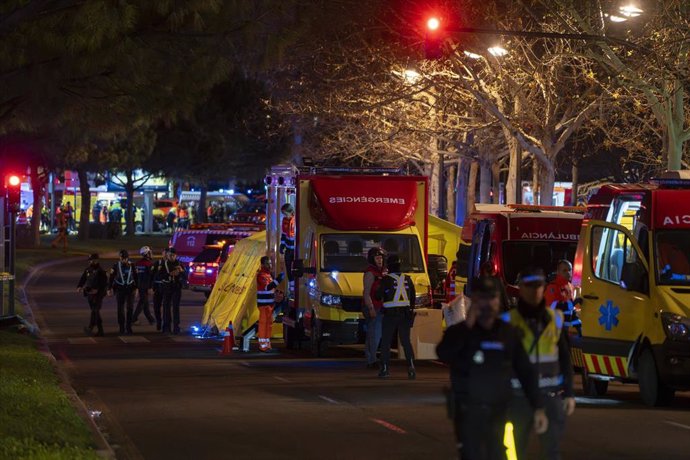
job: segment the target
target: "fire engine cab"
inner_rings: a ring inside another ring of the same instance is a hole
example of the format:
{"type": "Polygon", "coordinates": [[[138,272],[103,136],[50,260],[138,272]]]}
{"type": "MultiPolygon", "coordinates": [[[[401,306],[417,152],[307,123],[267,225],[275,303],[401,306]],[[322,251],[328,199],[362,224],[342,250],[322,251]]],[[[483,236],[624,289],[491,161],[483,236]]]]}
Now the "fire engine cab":
{"type": "Polygon", "coordinates": [[[580,288],[583,301],[581,308],[582,334],[580,344],[585,366],[585,389],[596,395],[603,395],[611,379],[638,383],[642,399],[647,405],[658,405],[670,402],[676,390],[690,390],[690,171],[667,173],[650,184],[605,185],[589,201],[581,234],[574,269],[574,285],[580,288]]]}
{"type": "Polygon", "coordinates": [[[462,233],[462,241],[458,252],[456,292],[461,293],[465,285],[473,278],[479,276],[481,267],[487,262],[491,264],[497,276],[503,280],[511,303],[516,302],[518,289],[516,281],[520,271],[528,265],[534,265],[543,269],[547,274],[555,271],[557,262],[562,259],[573,261],[579,237],[584,208],[572,207],[548,207],[542,206],[477,204],[474,210],[466,220],[462,233]]]}

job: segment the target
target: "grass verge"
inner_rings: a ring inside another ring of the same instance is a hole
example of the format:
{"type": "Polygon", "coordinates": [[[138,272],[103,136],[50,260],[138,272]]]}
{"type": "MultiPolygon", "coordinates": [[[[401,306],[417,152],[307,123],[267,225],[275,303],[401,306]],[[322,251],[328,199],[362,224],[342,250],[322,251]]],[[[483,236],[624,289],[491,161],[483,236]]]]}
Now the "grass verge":
{"type": "Polygon", "coordinates": [[[50,360],[37,351],[33,338],[5,330],[0,332],[0,415],[0,459],[94,459],[99,458],[94,449],[92,434],[84,421],[77,414],[69,399],[59,386],[59,382],[50,360]]]}

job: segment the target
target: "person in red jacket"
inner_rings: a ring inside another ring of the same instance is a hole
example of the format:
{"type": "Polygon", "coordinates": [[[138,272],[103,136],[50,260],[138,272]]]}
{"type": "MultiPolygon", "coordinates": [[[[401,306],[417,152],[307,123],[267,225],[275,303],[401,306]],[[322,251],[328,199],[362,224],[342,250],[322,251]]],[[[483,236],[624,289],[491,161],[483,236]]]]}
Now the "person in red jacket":
{"type": "Polygon", "coordinates": [[[364,273],[363,282],[363,313],[366,320],[366,332],[365,355],[367,363],[367,367],[374,368],[378,367],[376,354],[380,344],[382,333],[383,311],[382,312],[383,302],[375,296],[382,278],[388,273],[384,264],[385,256],[385,252],[382,248],[376,247],[370,249],[368,253],[368,259],[369,265],[364,273]]]}
{"type": "Polygon", "coordinates": [[[295,237],[296,233],[295,228],[295,212],[293,206],[287,202],[281,208],[281,212],[283,216],[281,226],[281,240],[279,249],[280,253],[284,255],[285,269],[287,271],[288,283],[288,296],[290,297],[294,296],[294,277],[292,273],[292,269],[294,260],[295,242],[295,237]]]}
{"type": "Polygon", "coordinates": [[[581,322],[577,315],[577,311],[575,309],[575,305],[582,302],[578,299],[574,299],[573,291],[573,287],[571,283],[572,275],[572,264],[567,260],[560,260],[557,265],[556,276],[554,280],[547,286],[544,294],[546,305],[552,308],[557,308],[563,311],[564,315],[564,330],[572,326],[576,328],[580,336],[581,334],[581,322]]]}
{"type": "Polygon", "coordinates": [[[284,277],[283,273],[277,276],[275,281],[272,276],[272,260],[267,256],[260,258],[261,267],[257,274],[257,305],[259,312],[258,338],[260,351],[265,352],[271,350],[271,331],[273,319],[273,310],[276,299],[281,294],[276,291],[277,286],[281,283],[284,277]]]}

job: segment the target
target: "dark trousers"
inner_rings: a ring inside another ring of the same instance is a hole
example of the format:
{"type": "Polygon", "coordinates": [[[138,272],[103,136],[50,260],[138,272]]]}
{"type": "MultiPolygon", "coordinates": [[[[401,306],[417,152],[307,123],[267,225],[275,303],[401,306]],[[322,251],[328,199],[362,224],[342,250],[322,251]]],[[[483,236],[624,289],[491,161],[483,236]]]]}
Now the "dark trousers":
{"type": "MultiPolygon", "coordinates": [[[[540,459],[551,460],[561,460],[560,445],[565,426],[565,414],[563,406],[563,400],[560,394],[550,394],[544,396],[545,411],[549,421],[547,432],[539,436],[540,446],[540,459]]],[[[534,411],[524,396],[515,396],[511,402],[509,410],[509,419],[513,422],[514,430],[514,438],[517,455],[519,460],[527,459],[527,451],[529,439],[533,427],[534,411]]]]}
{"type": "Polygon", "coordinates": [[[118,288],[116,291],[117,314],[120,333],[127,332],[132,332],[132,319],[134,307],[134,289],[124,288],[118,288]],[[126,317],[125,314],[125,307],[126,309],[126,317]]]}
{"type": "Polygon", "coordinates": [[[163,296],[162,289],[159,284],[154,285],[153,299],[153,308],[157,327],[157,331],[161,329],[162,321],[162,314],[161,307],[162,309],[163,296]]]}
{"type": "Polygon", "coordinates": [[[155,320],[151,313],[149,307],[149,302],[148,289],[139,289],[139,299],[136,308],[134,312],[134,319],[135,323],[138,319],[139,315],[143,312],[148,321],[151,323],[155,320]]]}
{"type": "Polygon", "coordinates": [[[504,443],[505,427],[507,416],[507,409],[505,405],[493,405],[475,404],[457,401],[454,422],[458,447],[459,457],[463,460],[506,460],[506,451],[504,443]]]}
{"type": "Polygon", "coordinates": [[[163,287],[163,315],[162,332],[171,332],[171,324],[172,326],[172,332],[176,333],[180,333],[180,315],[181,287],[169,286],[163,287]]]}
{"type": "Polygon", "coordinates": [[[414,355],[412,346],[410,340],[410,318],[407,306],[406,307],[392,308],[384,309],[382,324],[381,351],[382,364],[388,366],[390,363],[390,352],[392,343],[396,330],[398,331],[399,345],[403,347],[408,365],[412,367],[414,355]]]}
{"type": "Polygon", "coordinates": [[[103,296],[101,295],[88,295],[87,298],[91,312],[89,325],[89,329],[96,327],[99,333],[103,333],[103,326],[101,317],[100,312],[102,306],[103,296]]]}

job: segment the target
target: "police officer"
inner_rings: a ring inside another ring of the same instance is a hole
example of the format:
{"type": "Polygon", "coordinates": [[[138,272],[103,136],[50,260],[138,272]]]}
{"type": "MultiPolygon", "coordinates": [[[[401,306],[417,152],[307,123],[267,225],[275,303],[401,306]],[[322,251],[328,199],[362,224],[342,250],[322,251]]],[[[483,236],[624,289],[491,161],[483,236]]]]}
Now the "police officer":
{"type": "Polygon", "coordinates": [[[83,329],[87,335],[92,335],[94,326],[97,328],[96,336],[104,336],[102,320],[100,313],[104,296],[105,297],[108,287],[108,278],[106,273],[101,267],[99,263],[99,256],[96,252],[88,256],[89,265],[82,274],[77,287],[80,292],[82,292],[87,299],[91,312],[89,325],[83,329]]]}
{"type": "Polygon", "coordinates": [[[176,335],[180,333],[180,311],[181,291],[183,286],[186,282],[186,272],[180,263],[177,259],[175,247],[168,248],[167,258],[163,262],[160,269],[161,284],[163,295],[163,316],[162,331],[170,334],[172,326],[172,333],[176,335]]]}
{"type": "Polygon", "coordinates": [[[520,331],[499,319],[500,306],[500,287],[492,277],[482,277],[472,281],[472,303],[466,320],[447,329],[436,350],[440,359],[450,366],[452,390],[449,403],[454,423],[460,459],[505,459],[504,430],[507,419],[508,403],[512,395],[511,377],[514,373],[522,384],[531,407],[535,409],[534,421],[536,432],[544,432],[548,425],[537,381],[537,374],[520,342],[520,331]]]}
{"type": "Polygon", "coordinates": [[[163,298],[162,285],[162,269],[163,263],[167,258],[167,248],[162,251],[161,258],[155,262],[154,262],[152,270],[153,288],[153,306],[157,331],[160,331],[162,327],[162,313],[161,311],[163,298]]]}
{"type": "MultiPolygon", "coordinates": [[[[573,373],[568,343],[562,331],[564,320],[561,310],[548,308],[545,304],[544,295],[545,279],[544,272],[538,268],[529,268],[522,271],[519,276],[519,298],[517,308],[506,313],[504,318],[522,332],[522,344],[538,373],[540,390],[549,422],[548,430],[539,436],[542,457],[551,460],[560,458],[560,442],[564,431],[565,415],[571,415],[575,408],[575,400],[573,396],[573,373]]],[[[518,458],[525,459],[535,410],[529,403],[520,387],[520,382],[514,381],[515,396],[509,409],[509,416],[514,425],[514,437],[518,458]]]]}
{"type": "Polygon", "coordinates": [[[132,334],[132,319],[134,304],[134,299],[137,288],[137,281],[136,270],[133,263],[129,262],[129,255],[127,250],[123,249],[119,252],[120,259],[113,267],[110,271],[109,290],[115,292],[117,305],[117,312],[120,334],[132,334]],[[126,318],[125,315],[125,305],[126,307],[126,318]]]}
{"type": "Polygon", "coordinates": [[[414,363],[414,354],[410,340],[410,331],[414,318],[415,296],[415,289],[410,277],[401,273],[401,261],[397,255],[390,255],[387,261],[388,273],[382,279],[376,296],[383,301],[383,309],[381,349],[382,362],[379,374],[380,379],[390,377],[390,351],[392,342],[397,328],[400,344],[404,350],[408,366],[408,379],[416,379],[416,374],[414,363]]]}
{"type": "Polygon", "coordinates": [[[153,269],[152,252],[149,246],[142,246],[140,250],[141,259],[135,264],[138,284],[138,292],[139,298],[133,318],[133,322],[136,323],[140,314],[143,312],[147,319],[150,325],[154,324],[154,318],[151,313],[149,307],[149,293],[153,287],[153,269]]]}

